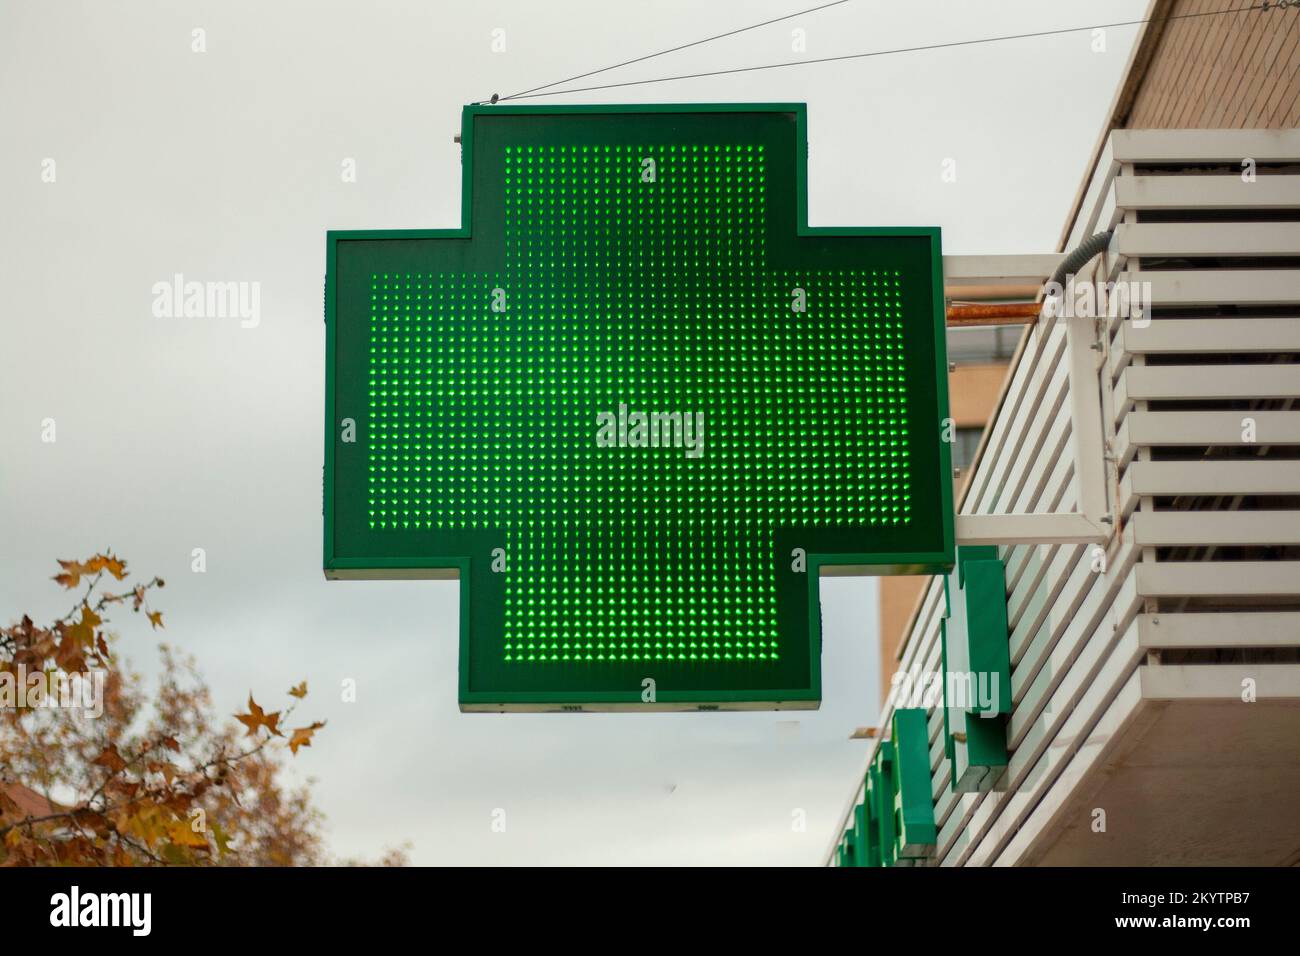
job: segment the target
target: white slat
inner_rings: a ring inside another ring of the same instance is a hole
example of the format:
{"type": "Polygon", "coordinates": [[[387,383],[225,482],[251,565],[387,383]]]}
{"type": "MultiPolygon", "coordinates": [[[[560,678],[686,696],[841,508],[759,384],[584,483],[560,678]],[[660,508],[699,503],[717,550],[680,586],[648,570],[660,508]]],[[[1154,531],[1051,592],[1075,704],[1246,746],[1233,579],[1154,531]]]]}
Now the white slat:
{"type": "Polygon", "coordinates": [[[1152,223],[1122,224],[1117,227],[1111,242],[1111,254],[1130,257],[1153,256],[1300,256],[1300,222],[1202,223],[1181,223],[1152,223]]]}
{"type": "Polygon", "coordinates": [[[1179,511],[1138,512],[1132,516],[1137,544],[1145,546],[1248,545],[1281,545],[1300,544],[1300,511],[1179,511]]]}
{"type": "Polygon", "coordinates": [[[1122,273],[1119,278],[1124,282],[1146,281],[1151,283],[1151,299],[1155,306],[1193,306],[1227,304],[1238,305],[1300,305],[1300,270],[1272,270],[1244,269],[1240,270],[1149,270],[1122,273]]]}
{"type": "Polygon", "coordinates": [[[1119,208],[1135,210],[1176,209],[1200,210],[1209,209],[1300,208],[1300,176],[1260,174],[1254,182],[1244,182],[1236,175],[1138,176],[1117,177],[1114,182],[1114,200],[1119,208]]]}
{"type": "Polygon", "coordinates": [[[1122,372],[1115,387],[1115,405],[1118,418],[1130,409],[1135,401],[1160,400],[1256,399],[1300,396],[1300,364],[1236,364],[1232,365],[1144,366],[1130,366],[1122,372]]]}
{"type": "Polygon", "coordinates": [[[1243,445],[1243,435],[1248,428],[1247,418],[1254,422],[1254,445],[1300,445],[1300,411],[1162,411],[1152,412],[1137,411],[1129,414],[1117,432],[1116,445],[1121,454],[1121,465],[1128,464],[1139,446],[1174,446],[1243,445]]]}
{"type": "Polygon", "coordinates": [[[1201,562],[1149,562],[1139,564],[1136,569],[1139,594],[1145,597],[1250,597],[1291,596],[1300,594],[1300,561],[1244,561],[1238,562],[1205,561],[1201,562]]]}
{"type": "Polygon", "coordinates": [[[1164,461],[1135,461],[1127,469],[1120,483],[1120,502],[1123,516],[1127,517],[1136,506],[1139,496],[1223,494],[1300,494],[1300,460],[1239,460],[1164,461]]]}
{"type": "Polygon", "coordinates": [[[1300,316],[1275,318],[1171,319],[1154,320],[1142,328],[1129,322],[1121,323],[1113,348],[1116,353],[1148,354],[1243,353],[1300,351],[1300,316]]]}
{"type": "Polygon", "coordinates": [[[1138,633],[1142,649],[1171,649],[1237,647],[1281,647],[1300,646],[1300,611],[1250,611],[1249,612],[1157,613],[1138,615],[1138,633]]]}
{"type": "Polygon", "coordinates": [[[1117,130],[1111,133],[1114,160],[1120,163],[1145,164],[1173,163],[1184,164],[1190,162],[1231,164],[1237,167],[1243,158],[1248,157],[1259,163],[1294,161],[1300,154],[1300,130],[1230,129],[1226,130],[1176,129],[1141,130],[1117,130]]]}

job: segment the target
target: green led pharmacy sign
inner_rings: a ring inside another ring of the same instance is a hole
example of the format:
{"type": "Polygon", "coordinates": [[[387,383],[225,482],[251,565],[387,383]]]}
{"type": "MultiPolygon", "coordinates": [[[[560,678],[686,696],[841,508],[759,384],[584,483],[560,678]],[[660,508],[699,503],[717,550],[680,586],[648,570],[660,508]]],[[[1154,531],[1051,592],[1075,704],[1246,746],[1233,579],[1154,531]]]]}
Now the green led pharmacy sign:
{"type": "Polygon", "coordinates": [[[807,227],[805,110],[801,104],[720,106],[468,107],[463,120],[463,226],[456,230],[330,232],[328,238],[324,568],[329,578],[460,577],[460,705],[463,710],[811,708],[820,700],[820,619],[816,578],[822,573],[943,573],[954,561],[949,448],[939,438],[947,407],[939,230],[807,227]]]}

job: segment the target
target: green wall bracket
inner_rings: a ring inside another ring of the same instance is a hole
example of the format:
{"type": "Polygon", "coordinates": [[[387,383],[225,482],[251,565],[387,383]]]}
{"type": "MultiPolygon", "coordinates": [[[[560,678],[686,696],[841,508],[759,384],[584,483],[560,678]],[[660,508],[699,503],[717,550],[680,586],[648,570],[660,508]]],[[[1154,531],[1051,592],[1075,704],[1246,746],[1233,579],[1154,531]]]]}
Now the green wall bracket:
{"type": "Polygon", "coordinates": [[[895,816],[893,804],[894,785],[893,780],[893,749],[888,742],[882,742],[878,748],[869,771],[870,789],[873,799],[873,815],[876,820],[880,854],[880,866],[893,866],[896,860],[896,847],[895,816]]]}
{"type": "Polygon", "coordinates": [[[866,775],[866,785],[864,789],[864,801],[855,808],[855,830],[861,834],[860,849],[858,859],[860,866],[878,867],[883,865],[880,845],[880,814],[876,794],[871,783],[871,772],[869,768],[866,775]]]}
{"type": "Polygon", "coordinates": [[[956,792],[989,791],[1008,762],[1006,726],[1011,709],[1009,641],[1006,605],[1005,569],[994,546],[959,547],[957,566],[944,582],[948,610],[941,626],[944,705],[945,752],[952,765],[951,787],[956,792]]]}
{"type": "Polygon", "coordinates": [[[892,809],[896,842],[895,855],[900,858],[914,859],[926,857],[932,852],[937,839],[937,831],[932,793],[932,780],[930,767],[928,723],[925,709],[909,708],[894,711],[891,728],[891,739],[884,745],[893,748],[894,761],[892,809]]]}
{"type": "Polygon", "coordinates": [[[859,865],[856,861],[854,833],[852,828],[848,828],[845,832],[840,844],[839,855],[839,865],[842,867],[853,867],[859,865]]]}
{"type": "Polygon", "coordinates": [[[861,802],[855,808],[853,816],[853,826],[852,830],[854,850],[854,861],[857,866],[871,866],[870,859],[869,835],[867,831],[868,823],[868,816],[866,804],[861,802]]]}

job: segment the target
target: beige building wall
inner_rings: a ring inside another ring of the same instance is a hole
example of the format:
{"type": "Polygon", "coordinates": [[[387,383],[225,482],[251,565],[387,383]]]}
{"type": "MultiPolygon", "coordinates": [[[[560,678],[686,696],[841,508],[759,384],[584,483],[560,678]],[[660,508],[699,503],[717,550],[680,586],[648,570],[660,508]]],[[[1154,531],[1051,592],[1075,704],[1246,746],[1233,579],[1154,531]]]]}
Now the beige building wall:
{"type": "Polygon", "coordinates": [[[1255,10],[1217,16],[1194,16],[1244,6],[1239,0],[1161,0],[1151,14],[1153,20],[1141,52],[1146,60],[1135,62],[1114,125],[1127,128],[1294,128],[1300,125],[1300,32],[1293,9],[1255,10]]]}

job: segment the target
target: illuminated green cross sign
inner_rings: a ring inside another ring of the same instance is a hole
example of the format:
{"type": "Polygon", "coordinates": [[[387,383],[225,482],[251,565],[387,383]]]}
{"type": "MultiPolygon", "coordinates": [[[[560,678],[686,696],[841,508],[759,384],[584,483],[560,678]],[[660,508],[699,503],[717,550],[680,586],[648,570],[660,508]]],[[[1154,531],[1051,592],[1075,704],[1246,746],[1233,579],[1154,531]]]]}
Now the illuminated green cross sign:
{"type": "MultiPolygon", "coordinates": [[[[683,709],[815,707],[820,699],[819,573],[930,573],[949,569],[953,559],[951,480],[942,422],[947,413],[941,266],[938,229],[807,228],[805,111],[803,106],[468,107],[463,118],[463,226],[457,230],[331,232],[328,236],[325,569],[328,578],[460,577],[460,703],[463,710],[683,709]]],[[[889,189],[858,180],[844,189],[889,189]]]]}

